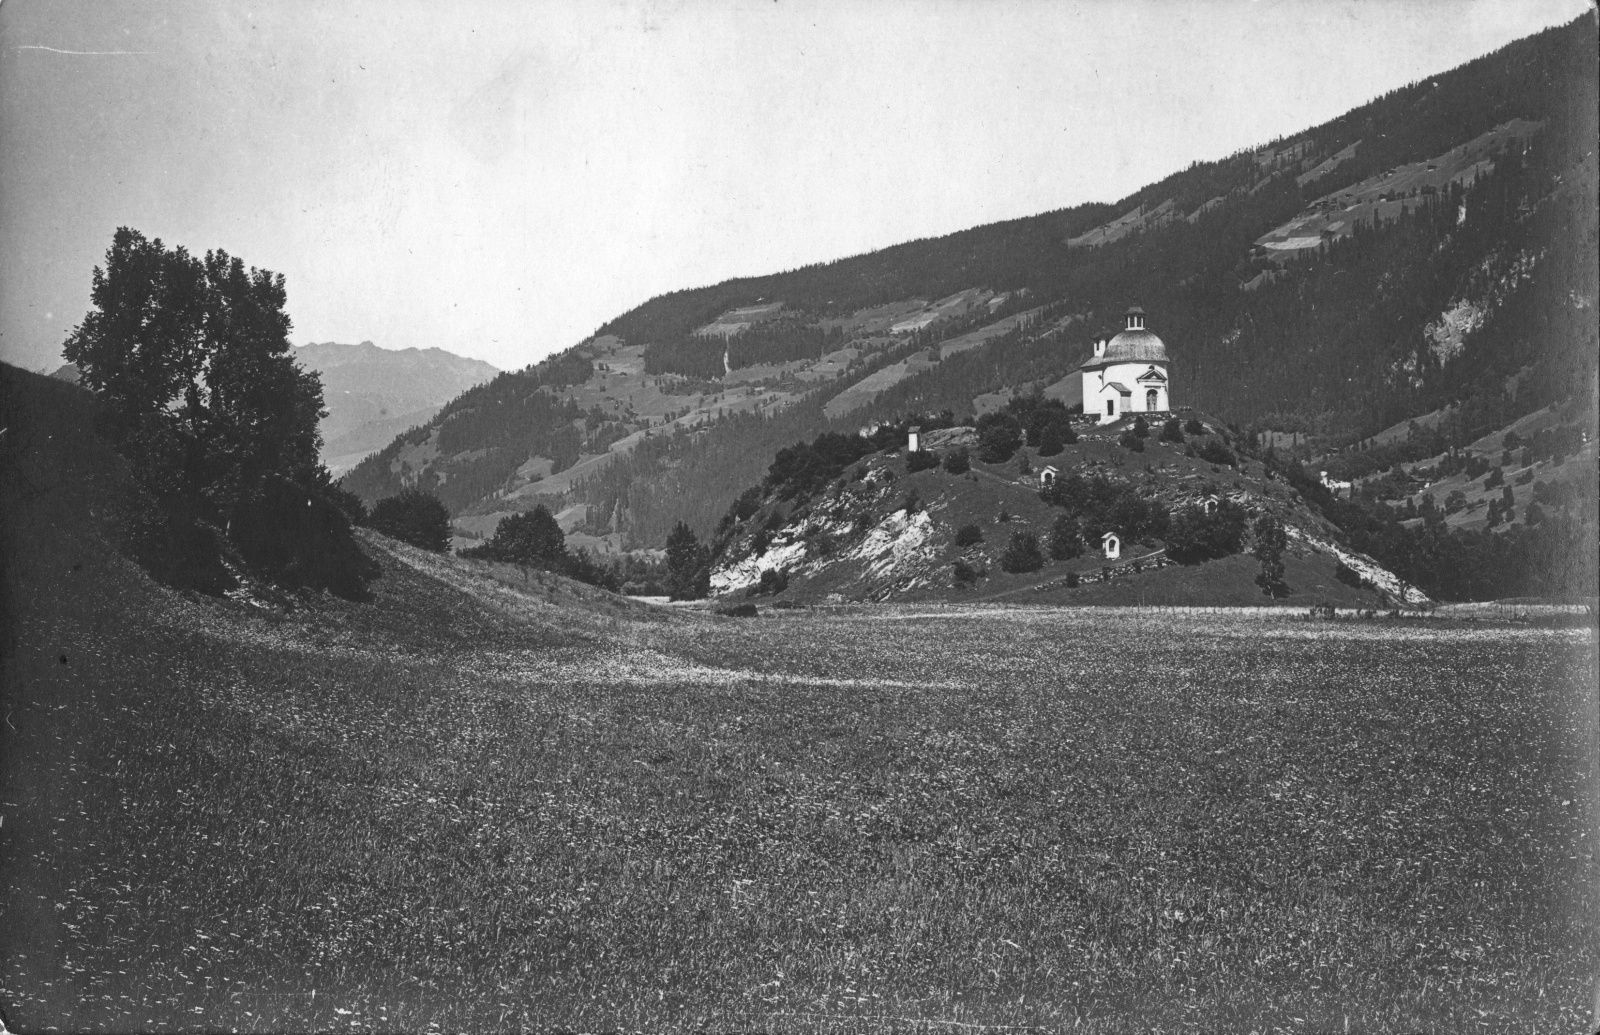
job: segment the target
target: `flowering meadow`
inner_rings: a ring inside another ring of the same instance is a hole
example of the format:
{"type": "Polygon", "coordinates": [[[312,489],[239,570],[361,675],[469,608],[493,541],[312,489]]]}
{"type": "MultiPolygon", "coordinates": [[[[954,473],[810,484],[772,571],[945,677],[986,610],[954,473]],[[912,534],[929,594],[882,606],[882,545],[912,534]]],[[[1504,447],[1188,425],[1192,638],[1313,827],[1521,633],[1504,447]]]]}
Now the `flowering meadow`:
{"type": "Polygon", "coordinates": [[[386,569],[369,604],[321,603],[287,613],[166,593],[113,556],[91,558],[93,575],[37,559],[6,672],[0,834],[0,1009],[13,1030],[194,1031],[378,1030],[919,1031],[1582,1031],[1594,1020],[1597,944],[1595,635],[1589,628],[1455,619],[1309,621],[1301,612],[908,606],[772,611],[744,620],[622,602],[549,576],[531,579],[366,538],[386,569]]]}

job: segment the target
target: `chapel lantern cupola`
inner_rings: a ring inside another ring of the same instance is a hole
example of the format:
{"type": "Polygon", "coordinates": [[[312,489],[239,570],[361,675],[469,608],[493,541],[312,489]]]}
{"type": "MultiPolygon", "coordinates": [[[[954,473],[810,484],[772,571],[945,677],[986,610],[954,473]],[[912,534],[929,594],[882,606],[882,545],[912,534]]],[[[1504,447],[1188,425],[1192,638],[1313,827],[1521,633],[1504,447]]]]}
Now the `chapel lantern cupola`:
{"type": "Polygon", "coordinates": [[[1140,306],[1134,305],[1129,308],[1126,313],[1126,330],[1143,330],[1145,327],[1145,312],[1140,306]]]}

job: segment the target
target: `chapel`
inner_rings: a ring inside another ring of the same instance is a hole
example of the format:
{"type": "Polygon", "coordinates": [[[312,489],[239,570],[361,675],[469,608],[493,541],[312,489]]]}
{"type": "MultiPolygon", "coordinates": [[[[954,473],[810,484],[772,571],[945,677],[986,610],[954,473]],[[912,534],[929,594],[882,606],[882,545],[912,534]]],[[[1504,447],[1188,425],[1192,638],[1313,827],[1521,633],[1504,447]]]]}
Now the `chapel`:
{"type": "Polygon", "coordinates": [[[1163,414],[1171,410],[1166,349],[1161,339],[1145,328],[1145,311],[1135,304],[1126,311],[1126,327],[1110,339],[1095,342],[1093,357],[1081,367],[1084,414],[1096,414],[1100,424],[1112,423],[1131,413],[1163,414]]]}

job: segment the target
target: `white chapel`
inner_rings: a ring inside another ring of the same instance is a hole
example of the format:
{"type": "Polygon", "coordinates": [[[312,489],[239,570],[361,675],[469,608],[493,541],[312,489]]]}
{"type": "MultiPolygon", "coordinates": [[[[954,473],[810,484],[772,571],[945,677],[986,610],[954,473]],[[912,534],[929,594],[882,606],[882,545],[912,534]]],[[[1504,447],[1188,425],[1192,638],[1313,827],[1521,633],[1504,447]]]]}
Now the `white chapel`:
{"type": "Polygon", "coordinates": [[[1126,313],[1126,328],[1107,341],[1102,339],[1095,344],[1093,357],[1081,367],[1084,414],[1097,414],[1100,424],[1112,423],[1130,413],[1163,413],[1170,410],[1167,352],[1163,340],[1145,328],[1145,314],[1142,308],[1133,305],[1126,313]]]}

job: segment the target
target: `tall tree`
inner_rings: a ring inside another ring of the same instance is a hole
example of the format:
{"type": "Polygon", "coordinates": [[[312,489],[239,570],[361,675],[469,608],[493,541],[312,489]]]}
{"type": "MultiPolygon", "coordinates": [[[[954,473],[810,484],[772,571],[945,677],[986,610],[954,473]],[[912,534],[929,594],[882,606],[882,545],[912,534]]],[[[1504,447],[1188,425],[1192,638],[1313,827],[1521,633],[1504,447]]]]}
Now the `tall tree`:
{"type": "Polygon", "coordinates": [[[203,261],[124,226],[115,232],[103,266],[94,268],[90,310],[64,343],[64,356],[79,367],[82,382],[103,399],[110,436],[171,528],[215,526],[225,531],[245,561],[264,574],[301,584],[354,592],[372,571],[352,538],[343,500],[317,459],[323,393],[318,375],[301,369],[291,357],[284,277],[251,267],[222,251],[208,252],[203,261]]]}
{"type": "Polygon", "coordinates": [[[1255,523],[1254,529],[1256,541],[1254,552],[1260,563],[1260,571],[1255,580],[1265,595],[1274,598],[1285,596],[1290,592],[1285,580],[1284,551],[1287,547],[1287,536],[1280,522],[1272,514],[1263,514],[1255,523]]]}
{"type": "Polygon", "coordinates": [[[679,521],[669,535],[666,544],[669,592],[673,599],[701,599],[709,594],[709,553],[685,522],[679,521]]]}

